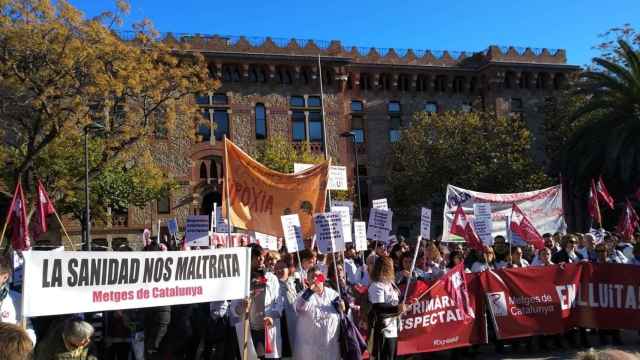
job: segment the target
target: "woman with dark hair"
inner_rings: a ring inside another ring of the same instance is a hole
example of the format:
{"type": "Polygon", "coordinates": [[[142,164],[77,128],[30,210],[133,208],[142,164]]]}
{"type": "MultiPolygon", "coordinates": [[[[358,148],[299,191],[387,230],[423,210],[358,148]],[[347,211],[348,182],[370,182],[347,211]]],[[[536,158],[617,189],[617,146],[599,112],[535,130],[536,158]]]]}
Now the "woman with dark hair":
{"type": "Polygon", "coordinates": [[[403,254],[405,251],[405,246],[401,243],[396,243],[392,248],[390,252],[390,256],[393,261],[394,267],[398,269],[401,268],[401,258],[403,254]]]}
{"type": "Polygon", "coordinates": [[[463,253],[459,251],[455,250],[449,254],[449,261],[447,265],[447,270],[451,269],[460,263],[464,261],[463,253]]]}
{"type": "Polygon", "coordinates": [[[372,282],[368,289],[369,301],[371,304],[371,309],[369,319],[370,330],[374,345],[372,355],[377,360],[391,360],[396,358],[397,340],[399,330],[399,315],[403,313],[407,307],[399,302],[399,291],[394,282],[395,275],[393,261],[389,256],[376,258],[372,271],[370,275],[372,282]]]}

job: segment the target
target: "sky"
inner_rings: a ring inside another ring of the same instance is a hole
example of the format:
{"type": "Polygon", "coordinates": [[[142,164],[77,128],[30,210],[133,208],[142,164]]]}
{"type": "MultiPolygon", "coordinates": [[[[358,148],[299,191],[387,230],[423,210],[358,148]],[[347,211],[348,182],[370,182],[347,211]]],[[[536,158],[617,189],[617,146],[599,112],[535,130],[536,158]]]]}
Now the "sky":
{"type": "MultiPolygon", "coordinates": [[[[601,42],[599,35],[614,27],[629,23],[640,30],[640,0],[510,0],[478,0],[367,1],[345,0],[299,1],[269,0],[265,1],[213,0],[131,0],[131,11],[124,26],[127,31],[134,22],[148,17],[161,32],[257,36],[327,40],[340,40],[343,45],[388,48],[479,51],[491,45],[567,49],[568,64],[585,65],[599,53],[591,48],[601,42]]],[[[89,17],[114,7],[112,0],[70,0],[89,17]]]]}

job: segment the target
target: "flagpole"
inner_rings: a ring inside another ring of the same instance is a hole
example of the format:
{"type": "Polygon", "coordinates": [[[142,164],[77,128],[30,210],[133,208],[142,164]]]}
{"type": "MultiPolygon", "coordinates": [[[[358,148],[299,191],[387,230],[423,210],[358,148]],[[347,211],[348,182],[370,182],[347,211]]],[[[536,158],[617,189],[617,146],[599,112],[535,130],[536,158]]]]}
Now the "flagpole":
{"type": "MultiPolygon", "coordinates": [[[[318,61],[319,79],[321,102],[321,111],[323,130],[323,146],[325,161],[330,161],[327,143],[326,122],[324,101],[323,82],[322,71],[321,58],[319,53],[318,55],[318,61]]],[[[336,259],[335,252],[332,252],[333,261],[334,265],[334,269],[336,280],[336,289],[338,293],[339,297],[341,297],[340,284],[339,277],[337,269],[337,263],[336,259]]],[[[326,189],[326,195],[329,208],[330,210],[332,203],[330,190],[326,189]]],[[[328,181],[328,175],[327,178],[328,181]]]]}
{"type": "Polygon", "coordinates": [[[225,169],[224,176],[226,200],[227,218],[228,223],[227,230],[227,237],[228,235],[227,243],[228,247],[232,247],[228,245],[230,245],[231,241],[231,231],[232,223],[230,209],[229,183],[228,179],[229,177],[229,166],[227,146],[227,138],[225,133],[224,137],[225,169]]]}
{"type": "MultiPolygon", "coordinates": [[[[14,192],[7,216],[5,220],[5,221],[2,232],[0,235],[0,245],[2,245],[8,225],[10,218],[12,218],[13,209],[14,209],[18,186],[21,186],[21,177],[19,176],[16,184],[16,188],[14,192]]],[[[6,247],[8,248],[10,244],[6,247]]]]}
{"type": "MultiPolygon", "coordinates": [[[[225,133],[223,141],[224,141],[224,166],[225,164],[224,179],[225,191],[228,227],[227,225],[227,234],[228,238],[227,245],[231,242],[231,228],[232,224],[230,210],[229,183],[229,163],[227,145],[227,138],[225,133]]],[[[248,360],[249,358],[248,344],[250,333],[249,314],[251,303],[251,296],[246,299],[247,303],[247,307],[242,315],[243,331],[243,339],[242,360],[248,360]]]]}
{"type": "MultiPolygon", "coordinates": [[[[2,232],[0,236],[0,248],[3,243],[7,227],[8,227],[8,224],[9,216],[7,216],[3,227],[2,232]]],[[[10,208],[10,212],[11,210],[13,208],[10,208]]]]}
{"type": "Polygon", "coordinates": [[[67,239],[71,246],[71,249],[75,251],[75,247],[67,232],[65,227],[62,222],[57,212],[54,207],[54,214],[60,225],[67,239]]]}
{"type": "Polygon", "coordinates": [[[407,281],[407,284],[405,289],[403,298],[402,303],[405,304],[413,274],[415,267],[415,265],[421,242],[422,238],[421,236],[418,236],[416,245],[412,262],[409,277],[407,281]]]}

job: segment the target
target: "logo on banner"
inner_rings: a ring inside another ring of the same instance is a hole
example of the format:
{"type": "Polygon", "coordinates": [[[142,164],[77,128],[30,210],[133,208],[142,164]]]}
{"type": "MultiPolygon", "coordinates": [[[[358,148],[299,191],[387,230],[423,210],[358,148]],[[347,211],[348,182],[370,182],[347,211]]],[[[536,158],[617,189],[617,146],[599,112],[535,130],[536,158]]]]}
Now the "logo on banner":
{"type": "Polygon", "coordinates": [[[508,316],[508,308],[506,300],[505,292],[494,292],[492,293],[487,293],[492,312],[494,316],[508,316]]]}

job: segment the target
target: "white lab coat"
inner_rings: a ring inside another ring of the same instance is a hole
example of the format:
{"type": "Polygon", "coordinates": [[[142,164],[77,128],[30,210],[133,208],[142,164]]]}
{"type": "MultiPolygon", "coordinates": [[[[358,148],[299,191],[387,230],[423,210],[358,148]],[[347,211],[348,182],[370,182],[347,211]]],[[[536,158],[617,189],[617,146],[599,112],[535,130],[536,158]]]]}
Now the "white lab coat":
{"type": "Polygon", "coordinates": [[[280,282],[280,287],[281,295],[283,299],[284,303],[284,313],[286,316],[287,321],[288,339],[292,349],[295,344],[295,340],[297,320],[297,315],[295,309],[295,304],[297,296],[295,285],[295,281],[293,277],[289,277],[286,282],[280,282]]]}
{"type": "Polygon", "coordinates": [[[267,284],[265,298],[265,316],[271,317],[273,320],[273,326],[268,329],[271,344],[272,352],[268,354],[265,354],[265,358],[280,358],[282,350],[281,324],[280,320],[284,307],[284,300],[280,288],[280,283],[277,277],[272,273],[269,272],[265,274],[267,280],[267,284]]]}
{"type": "MultiPolygon", "coordinates": [[[[6,296],[4,300],[0,301],[0,322],[5,323],[9,323],[17,325],[21,325],[22,315],[22,296],[19,292],[9,291],[8,295],[6,296]]],[[[36,345],[36,335],[31,323],[30,319],[27,319],[27,326],[26,331],[34,346],[36,345]]]]}
{"type": "Polygon", "coordinates": [[[325,286],[322,294],[320,295],[313,293],[306,302],[303,297],[303,293],[299,295],[296,301],[296,309],[298,316],[296,343],[294,349],[294,359],[317,360],[335,360],[340,359],[339,336],[339,329],[340,317],[338,312],[332,303],[338,296],[337,292],[325,286]]]}

